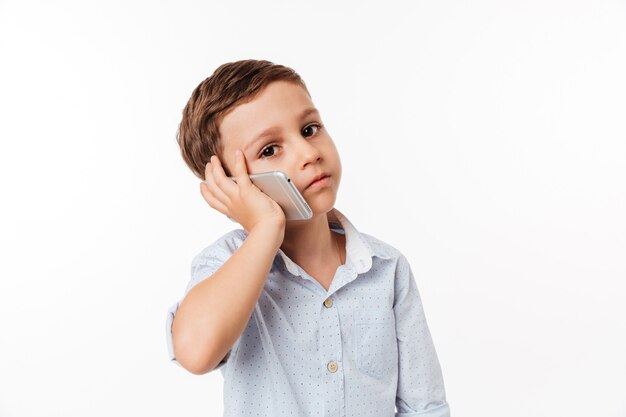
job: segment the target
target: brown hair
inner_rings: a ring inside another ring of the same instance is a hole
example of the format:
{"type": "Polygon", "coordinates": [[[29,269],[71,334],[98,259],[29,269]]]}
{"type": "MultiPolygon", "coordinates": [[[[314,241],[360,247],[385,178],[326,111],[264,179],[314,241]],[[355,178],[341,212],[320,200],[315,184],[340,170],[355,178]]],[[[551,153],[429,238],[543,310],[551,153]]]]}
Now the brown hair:
{"type": "Polygon", "coordinates": [[[264,60],[241,60],[223,64],[216,69],[213,74],[200,83],[194,90],[183,111],[183,116],[178,128],[177,139],[184,161],[196,176],[204,180],[205,167],[212,155],[216,155],[221,160],[226,176],[233,176],[222,158],[223,146],[219,133],[219,124],[224,116],[232,109],[238,105],[250,101],[266,86],[273,81],[284,80],[298,83],[310,95],[304,82],[293,69],[264,60]]]}

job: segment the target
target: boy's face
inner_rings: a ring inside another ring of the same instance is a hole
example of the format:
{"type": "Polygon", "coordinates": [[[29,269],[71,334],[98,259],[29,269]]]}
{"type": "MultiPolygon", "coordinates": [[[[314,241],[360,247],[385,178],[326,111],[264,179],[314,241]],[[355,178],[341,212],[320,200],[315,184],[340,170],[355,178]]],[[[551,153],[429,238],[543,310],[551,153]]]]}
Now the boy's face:
{"type": "Polygon", "coordinates": [[[269,84],[251,101],[238,105],[223,117],[219,129],[223,144],[223,160],[233,176],[235,158],[234,153],[237,148],[241,149],[245,156],[248,174],[276,171],[282,171],[287,174],[315,213],[325,213],[334,206],[342,171],[340,159],[334,143],[322,123],[321,117],[304,88],[297,84],[285,81],[276,81],[269,84]],[[307,188],[313,180],[321,174],[326,174],[331,177],[327,185],[307,188]]]}

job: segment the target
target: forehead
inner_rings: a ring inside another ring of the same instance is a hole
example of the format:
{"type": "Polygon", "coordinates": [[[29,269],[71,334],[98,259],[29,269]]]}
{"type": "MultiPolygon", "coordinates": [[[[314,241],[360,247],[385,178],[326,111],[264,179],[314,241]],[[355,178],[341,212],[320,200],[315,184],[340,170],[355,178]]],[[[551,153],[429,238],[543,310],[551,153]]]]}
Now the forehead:
{"type": "Polygon", "coordinates": [[[255,139],[258,134],[271,127],[275,127],[281,129],[286,128],[300,122],[299,118],[304,109],[315,107],[311,99],[304,88],[297,83],[284,81],[276,81],[269,84],[250,101],[238,105],[232,109],[223,117],[219,126],[220,135],[225,150],[238,148],[242,149],[249,143],[255,139]]]}

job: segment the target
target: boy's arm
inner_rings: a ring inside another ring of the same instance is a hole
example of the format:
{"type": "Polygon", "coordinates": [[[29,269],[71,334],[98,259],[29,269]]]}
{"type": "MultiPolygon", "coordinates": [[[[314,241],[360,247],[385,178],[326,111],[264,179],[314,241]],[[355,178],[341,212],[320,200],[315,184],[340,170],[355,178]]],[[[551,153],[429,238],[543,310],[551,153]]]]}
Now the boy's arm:
{"type": "Polygon", "coordinates": [[[193,287],[186,295],[181,303],[171,307],[167,317],[171,324],[171,358],[190,372],[198,375],[207,373],[216,368],[225,357],[244,330],[260,295],[276,254],[282,243],[284,232],[280,226],[273,223],[263,223],[251,230],[245,240],[235,253],[214,273],[193,287]]]}
{"type": "Polygon", "coordinates": [[[396,398],[397,417],[450,417],[450,411],[446,399],[442,373],[430,332],[426,320],[421,300],[411,268],[405,256],[401,255],[398,260],[395,279],[395,289],[394,310],[399,359],[398,384],[396,398]]]}
{"type": "MultiPolygon", "coordinates": [[[[177,312],[182,300],[181,300],[170,306],[167,313],[166,322],[166,338],[167,348],[168,354],[170,361],[177,365],[183,367],[177,360],[174,352],[173,343],[172,328],[173,322],[177,312]]],[[[223,359],[216,365],[214,369],[217,370],[226,363],[234,346],[223,359]]],[[[203,269],[208,268],[208,265],[203,265],[203,269]]],[[[220,267],[219,266],[215,268],[215,270],[220,267]]]]}

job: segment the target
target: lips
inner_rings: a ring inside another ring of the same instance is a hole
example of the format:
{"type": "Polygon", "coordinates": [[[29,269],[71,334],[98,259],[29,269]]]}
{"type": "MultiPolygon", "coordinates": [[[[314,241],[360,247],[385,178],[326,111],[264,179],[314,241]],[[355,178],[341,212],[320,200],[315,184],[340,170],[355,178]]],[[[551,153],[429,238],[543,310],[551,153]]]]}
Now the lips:
{"type": "Polygon", "coordinates": [[[323,173],[313,179],[309,184],[307,187],[307,188],[309,187],[315,182],[325,177],[328,177],[329,175],[325,173],[323,173]]]}

